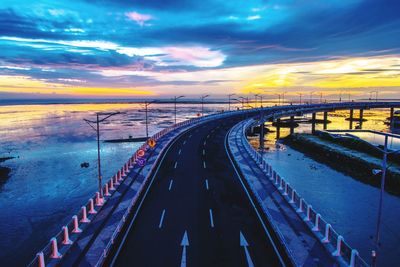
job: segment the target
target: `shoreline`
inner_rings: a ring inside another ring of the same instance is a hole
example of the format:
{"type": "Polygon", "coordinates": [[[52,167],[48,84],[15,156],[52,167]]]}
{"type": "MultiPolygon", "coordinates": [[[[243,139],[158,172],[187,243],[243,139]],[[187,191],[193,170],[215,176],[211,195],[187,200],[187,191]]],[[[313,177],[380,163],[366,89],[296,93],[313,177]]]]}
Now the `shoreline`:
{"type": "MultiPolygon", "coordinates": [[[[289,136],[283,140],[286,145],[305,154],[314,160],[318,161],[346,174],[359,181],[375,187],[380,187],[380,180],[372,174],[372,170],[380,168],[381,159],[356,150],[347,148],[336,144],[331,144],[325,140],[318,140],[316,136],[304,134],[301,135],[297,134],[293,136],[289,136]]],[[[385,189],[386,192],[396,196],[400,196],[400,170],[392,166],[387,169],[385,189]]]]}

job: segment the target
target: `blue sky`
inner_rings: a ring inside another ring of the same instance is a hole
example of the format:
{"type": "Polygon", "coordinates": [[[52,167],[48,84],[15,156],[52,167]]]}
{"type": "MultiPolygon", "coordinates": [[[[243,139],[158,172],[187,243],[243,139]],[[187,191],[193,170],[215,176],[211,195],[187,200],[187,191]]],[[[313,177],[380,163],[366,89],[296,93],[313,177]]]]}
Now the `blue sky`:
{"type": "Polygon", "coordinates": [[[0,92],[5,97],[37,95],[42,96],[102,96],[111,97],[148,95],[153,96],[179,93],[194,94],[208,93],[223,94],[232,91],[240,93],[257,92],[276,92],[280,90],[318,90],[333,94],[341,90],[350,90],[356,94],[361,94],[377,88],[388,94],[395,94],[400,85],[400,2],[393,0],[336,0],[314,1],[310,0],[284,1],[218,1],[164,0],[136,1],[103,0],[93,1],[36,1],[2,0],[0,4],[0,92]]]}

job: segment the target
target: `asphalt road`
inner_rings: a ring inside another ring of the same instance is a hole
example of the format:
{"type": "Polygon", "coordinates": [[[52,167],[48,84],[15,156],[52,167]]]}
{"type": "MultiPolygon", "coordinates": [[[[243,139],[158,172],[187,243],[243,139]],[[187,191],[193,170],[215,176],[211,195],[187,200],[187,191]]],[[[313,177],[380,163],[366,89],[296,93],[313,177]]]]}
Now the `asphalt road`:
{"type": "Polygon", "coordinates": [[[211,122],[191,130],[184,134],[171,146],[154,178],[154,182],[145,198],[120,250],[116,249],[109,263],[115,266],[187,266],[245,266],[278,266],[282,265],[266,232],[229,159],[224,145],[225,137],[230,128],[237,122],[233,118],[211,122]]]}

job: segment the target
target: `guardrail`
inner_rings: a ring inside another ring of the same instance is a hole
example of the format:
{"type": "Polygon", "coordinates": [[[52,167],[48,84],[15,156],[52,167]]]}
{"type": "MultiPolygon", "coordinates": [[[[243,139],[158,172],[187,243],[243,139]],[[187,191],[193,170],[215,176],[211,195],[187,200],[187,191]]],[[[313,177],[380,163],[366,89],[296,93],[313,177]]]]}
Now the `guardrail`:
{"type": "MultiPolygon", "coordinates": [[[[100,193],[97,191],[79,211],[67,224],[63,226],[61,231],[57,233],[43,249],[39,252],[28,266],[37,266],[44,267],[48,260],[61,258],[63,254],[69,249],[71,242],[70,238],[75,241],[101,208],[117,189],[119,185],[123,182],[130,169],[135,165],[140,156],[138,153],[140,149],[145,152],[150,148],[145,142],[128,160],[118,172],[105,183],[102,189],[104,193],[104,197],[100,199],[100,193]]],[[[371,108],[400,107],[400,102],[342,102],[344,103],[322,104],[292,105],[257,108],[231,111],[213,114],[180,122],[158,132],[150,138],[157,140],[169,133],[185,126],[190,126],[210,120],[242,114],[255,114],[266,111],[273,113],[272,117],[294,114],[301,112],[316,112],[320,110],[335,109],[362,108],[371,108]]],[[[341,239],[339,235],[331,235],[336,232],[329,226],[328,237],[338,244],[345,244],[343,249],[339,246],[343,255],[349,254],[347,250],[346,243],[341,239]]],[[[124,215],[123,218],[115,231],[110,242],[106,247],[103,255],[106,256],[115,238],[125,222],[126,218],[130,211],[131,206],[124,215]]],[[[317,215],[314,210],[310,209],[309,216],[311,220],[316,220],[317,215]]],[[[318,215],[319,227],[327,227],[325,221],[318,215]]],[[[294,200],[300,199],[296,192],[294,194],[294,200]]],[[[271,118],[271,116],[262,116],[263,119],[271,118]]],[[[287,186],[290,194],[292,194],[291,187],[287,186]]],[[[353,255],[357,251],[351,251],[353,255]]]]}
{"type": "Polygon", "coordinates": [[[327,248],[329,251],[333,251],[331,256],[343,258],[342,259],[346,265],[354,267],[364,267],[369,266],[359,255],[358,251],[350,247],[345,241],[343,237],[335,231],[331,224],[330,224],[309,204],[298,194],[296,190],[277,173],[266,161],[261,154],[252,147],[248,141],[246,135],[246,129],[255,123],[253,119],[250,119],[242,123],[242,132],[241,141],[246,150],[252,158],[259,166],[287,202],[306,223],[310,229],[327,248]]]}

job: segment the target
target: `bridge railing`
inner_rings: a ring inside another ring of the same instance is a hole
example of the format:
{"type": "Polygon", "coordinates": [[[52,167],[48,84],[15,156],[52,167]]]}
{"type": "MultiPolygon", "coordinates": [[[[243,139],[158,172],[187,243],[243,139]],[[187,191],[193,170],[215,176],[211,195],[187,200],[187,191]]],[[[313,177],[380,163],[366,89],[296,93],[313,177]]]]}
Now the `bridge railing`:
{"type": "Polygon", "coordinates": [[[302,198],[292,186],[273,169],[271,165],[267,163],[262,154],[255,150],[248,141],[246,135],[246,129],[254,123],[254,119],[246,120],[242,125],[242,133],[241,140],[244,147],[253,159],[260,167],[286,201],[297,213],[305,222],[310,229],[327,248],[328,250],[332,252],[332,256],[341,258],[344,263],[349,266],[357,266],[364,267],[369,266],[359,255],[358,250],[351,248],[349,244],[345,242],[343,237],[335,231],[331,224],[330,224],[309,204],[302,198]]]}

